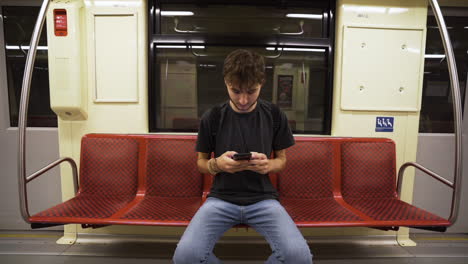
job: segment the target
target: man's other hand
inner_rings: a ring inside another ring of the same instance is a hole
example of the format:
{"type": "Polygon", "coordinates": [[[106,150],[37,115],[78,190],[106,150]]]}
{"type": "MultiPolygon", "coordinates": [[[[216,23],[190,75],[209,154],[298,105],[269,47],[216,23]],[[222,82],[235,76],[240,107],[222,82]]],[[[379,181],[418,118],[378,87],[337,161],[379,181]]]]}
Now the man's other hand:
{"type": "Polygon", "coordinates": [[[217,162],[218,168],[225,172],[232,173],[233,173],[250,169],[249,168],[249,161],[247,160],[241,160],[237,161],[232,158],[234,154],[238,153],[234,151],[228,151],[223,154],[217,158],[217,162]]]}
{"type": "Polygon", "coordinates": [[[255,152],[251,152],[252,154],[252,158],[248,162],[249,164],[247,169],[261,174],[265,174],[269,173],[271,168],[270,165],[270,161],[266,155],[262,153],[255,152]]]}

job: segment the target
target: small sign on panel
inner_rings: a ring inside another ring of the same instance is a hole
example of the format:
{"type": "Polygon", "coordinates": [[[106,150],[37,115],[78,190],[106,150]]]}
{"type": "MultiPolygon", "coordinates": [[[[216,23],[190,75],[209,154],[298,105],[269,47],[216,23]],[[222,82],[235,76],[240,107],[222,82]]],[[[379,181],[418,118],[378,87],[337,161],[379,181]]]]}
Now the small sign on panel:
{"type": "Polygon", "coordinates": [[[376,126],[375,131],[378,132],[393,132],[394,130],[394,117],[376,117],[376,126]]]}

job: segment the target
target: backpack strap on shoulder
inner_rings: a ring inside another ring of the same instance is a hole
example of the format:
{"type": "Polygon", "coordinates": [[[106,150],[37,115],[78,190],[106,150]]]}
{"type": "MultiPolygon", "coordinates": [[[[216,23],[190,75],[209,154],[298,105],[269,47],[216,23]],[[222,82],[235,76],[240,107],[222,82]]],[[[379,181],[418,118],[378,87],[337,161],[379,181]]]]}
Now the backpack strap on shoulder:
{"type": "Polygon", "coordinates": [[[209,117],[210,123],[210,127],[212,131],[212,134],[216,135],[216,134],[218,130],[220,121],[221,113],[221,109],[222,105],[215,105],[211,110],[209,117]]]}
{"type": "Polygon", "coordinates": [[[281,115],[280,108],[275,104],[271,103],[270,106],[270,108],[273,120],[273,128],[275,132],[279,129],[281,120],[281,115]]]}
{"type": "Polygon", "coordinates": [[[218,104],[213,107],[209,115],[209,119],[211,131],[211,139],[213,143],[213,152],[215,152],[216,148],[216,136],[218,132],[221,120],[221,111],[225,103],[221,103],[223,104],[218,104]]]}

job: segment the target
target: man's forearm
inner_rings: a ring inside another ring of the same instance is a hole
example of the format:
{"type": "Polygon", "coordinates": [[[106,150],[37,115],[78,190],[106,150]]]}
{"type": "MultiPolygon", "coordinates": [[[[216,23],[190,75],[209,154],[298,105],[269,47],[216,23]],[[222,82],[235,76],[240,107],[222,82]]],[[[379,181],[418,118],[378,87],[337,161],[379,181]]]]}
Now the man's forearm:
{"type": "Polygon", "coordinates": [[[275,159],[270,159],[269,162],[270,163],[269,165],[270,167],[269,172],[274,173],[282,171],[286,166],[286,159],[282,158],[273,158],[275,159]]]}
{"type": "Polygon", "coordinates": [[[208,168],[208,161],[210,160],[203,158],[197,160],[197,164],[199,172],[204,174],[209,173],[208,168]]]}

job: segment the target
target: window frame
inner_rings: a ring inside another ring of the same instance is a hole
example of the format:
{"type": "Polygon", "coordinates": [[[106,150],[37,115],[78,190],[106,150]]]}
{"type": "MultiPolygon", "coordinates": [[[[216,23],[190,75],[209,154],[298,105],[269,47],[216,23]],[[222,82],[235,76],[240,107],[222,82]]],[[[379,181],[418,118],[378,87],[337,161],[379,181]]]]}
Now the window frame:
{"type": "MultiPolygon", "coordinates": [[[[1,29],[0,31],[2,40],[0,42],[2,51],[0,54],[0,58],[2,61],[3,68],[1,76],[5,76],[4,81],[0,84],[4,87],[2,93],[5,93],[5,98],[3,102],[5,112],[4,126],[12,128],[18,128],[19,116],[14,117],[12,114],[10,105],[12,104],[10,97],[11,97],[8,76],[8,61],[6,49],[5,28],[3,7],[11,7],[26,8],[24,7],[37,8],[37,14],[41,6],[41,2],[37,0],[21,1],[7,1],[9,0],[0,2],[0,14],[2,17],[0,24],[1,29]]],[[[52,110],[53,115],[41,116],[38,118],[34,118],[31,114],[31,106],[28,109],[28,116],[27,125],[28,127],[47,128],[58,128],[58,118],[52,110]]],[[[41,35],[46,32],[46,28],[44,25],[41,35]]],[[[29,105],[34,98],[30,94],[29,105]]],[[[19,91],[20,97],[21,95],[21,91],[19,91]]],[[[50,108],[50,104],[46,105],[50,108]]],[[[42,100],[39,100],[41,105],[42,100]]],[[[50,90],[49,87],[46,89],[50,90]]],[[[45,35],[45,39],[47,39],[45,35]]]]}
{"type": "MultiPolygon", "coordinates": [[[[438,72],[426,71],[431,69],[426,67],[428,58],[425,58],[423,67],[424,73],[422,89],[420,113],[418,133],[423,134],[454,134],[453,106],[451,94],[450,79],[446,58],[439,62],[438,72]],[[428,83],[435,81],[444,82],[448,86],[444,95],[428,95],[428,83]],[[435,125],[432,124],[446,119],[434,118],[434,114],[446,114],[449,116],[451,123],[435,125]],[[441,106],[430,102],[438,99],[441,100],[447,100],[447,103],[441,106]],[[427,114],[431,118],[424,120],[424,114],[427,114]],[[426,110],[428,109],[437,109],[436,111],[426,110]],[[447,109],[449,112],[443,112],[447,109]]],[[[427,29],[425,49],[426,55],[430,54],[435,51],[432,49],[435,47],[439,48],[438,54],[446,54],[438,28],[432,9],[429,8],[428,12],[426,25],[427,29]],[[429,36],[429,30],[434,30],[434,35],[429,36]],[[432,36],[432,40],[429,44],[429,42],[432,36]]],[[[456,47],[454,47],[454,54],[457,65],[460,88],[462,119],[466,111],[465,106],[468,90],[468,70],[462,71],[462,64],[467,64],[461,58],[457,57],[456,47]]],[[[442,11],[446,24],[449,29],[454,26],[451,17],[461,17],[468,12],[468,7],[458,7],[442,6],[442,11]],[[465,10],[460,10],[462,8],[465,10]]],[[[452,32],[451,37],[453,46],[460,36],[452,32]]]]}
{"type": "MultiPolygon", "coordinates": [[[[150,0],[148,7],[149,13],[148,20],[148,102],[149,132],[181,132],[174,129],[162,129],[157,127],[158,119],[162,117],[158,106],[162,104],[160,96],[161,92],[159,72],[160,68],[159,64],[156,60],[157,56],[157,52],[156,45],[174,45],[174,41],[182,42],[187,45],[203,42],[205,46],[234,46],[265,47],[267,46],[305,48],[325,48],[327,51],[327,62],[328,66],[327,79],[324,98],[325,112],[323,123],[323,131],[322,135],[331,135],[332,102],[333,96],[335,25],[335,14],[336,6],[335,1],[331,0],[313,1],[281,1],[273,2],[273,4],[283,7],[289,4],[294,5],[300,3],[304,5],[308,8],[323,8],[324,22],[322,25],[322,38],[308,38],[289,36],[279,36],[275,35],[267,36],[261,35],[254,37],[242,37],[232,34],[218,34],[214,35],[204,34],[162,34],[160,28],[161,22],[161,6],[166,3],[175,4],[196,4],[200,2],[195,0],[190,1],[184,0],[150,0]],[[277,45],[271,45],[271,43],[277,43],[277,45]]],[[[233,4],[238,4],[254,6],[272,6],[272,1],[259,0],[253,1],[238,1],[226,1],[226,3],[233,4]]],[[[218,1],[203,1],[203,4],[223,4],[218,1]]],[[[182,132],[195,132],[187,130],[182,132]]]]}

